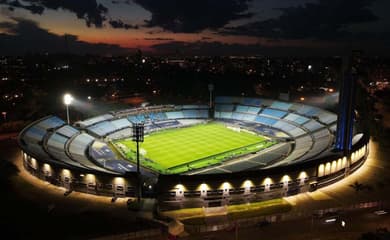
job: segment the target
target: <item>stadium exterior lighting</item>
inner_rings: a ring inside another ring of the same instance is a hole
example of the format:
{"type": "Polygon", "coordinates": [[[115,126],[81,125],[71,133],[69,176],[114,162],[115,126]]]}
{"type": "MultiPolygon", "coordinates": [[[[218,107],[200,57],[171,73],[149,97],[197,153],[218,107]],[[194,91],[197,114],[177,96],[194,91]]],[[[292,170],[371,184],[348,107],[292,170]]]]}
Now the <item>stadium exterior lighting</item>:
{"type": "Polygon", "coordinates": [[[69,94],[65,94],[63,99],[64,101],[65,106],[66,104],[67,118],[67,123],[70,124],[69,115],[69,106],[72,102],[74,100],[73,96],[69,94]]]}
{"type": "Polygon", "coordinates": [[[3,111],[5,112],[2,112],[3,118],[5,122],[7,118],[7,112],[3,111]]]}
{"type": "Polygon", "coordinates": [[[138,202],[140,202],[141,196],[142,191],[141,190],[140,168],[139,163],[139,142],[143,142],[144,140],[144,124],[142,123],[137,123],[133,124],[133,135],[132,139],[135,143],[136,141],[136,147],[137,165],[137,169],[138,187],[138,192],[137,196],[138,202]]]}
{"type": "Polygon", "coordinates": [[[345,220],[341,221],[341,226],[344,227],[346,226],[346,222],[344,221],[345,220]]]}

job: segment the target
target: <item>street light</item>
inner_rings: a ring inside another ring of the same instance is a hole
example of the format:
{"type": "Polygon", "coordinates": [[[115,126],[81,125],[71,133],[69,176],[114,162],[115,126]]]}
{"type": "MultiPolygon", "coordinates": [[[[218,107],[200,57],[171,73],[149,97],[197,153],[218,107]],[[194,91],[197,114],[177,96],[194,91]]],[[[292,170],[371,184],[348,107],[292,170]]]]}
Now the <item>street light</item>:
{"type": "Polygon", "coordinates": [[[63,99],[64,101],[65,106],[66,104],[67,118],[67,123],[70,124],[69,115],[69,106],[72,102],[74,100],[72,96],[73,95],[67,94],[65,94],[63,99]]]}

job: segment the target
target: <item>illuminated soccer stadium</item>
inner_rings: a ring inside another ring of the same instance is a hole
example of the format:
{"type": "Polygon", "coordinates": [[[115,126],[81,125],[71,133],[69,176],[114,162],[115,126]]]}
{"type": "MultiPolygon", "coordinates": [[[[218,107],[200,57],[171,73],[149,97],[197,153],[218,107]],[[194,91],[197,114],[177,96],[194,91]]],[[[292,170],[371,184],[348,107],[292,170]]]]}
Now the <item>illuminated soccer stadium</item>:
{"type": "Polygon", "coordinates": [[[145,131],[144,141],[139,145],[142,196],[157,198],[162,209],[204,206],[212,206],[265,200],[314,190],[340,180],[361,166],[368,154],[368,137],[354,128],[349,151],[336,150],[338,122],[337,114],[313,106],[270,99],[231,97],[216,97],[212,109],[207,105],[157,105],[114,111],[75,123],[71,125],[56,116],[49,116],[34,122],[25,128],[19,135],[19,143],[22,149],[25,168],[32,174],[53,184],[64,187],[69,191],[79,191],[93,194],[120,197],[137,197],[138,182],[136,152],[136,145],[133,141],[133,125],[142,123],[145,131]]]}

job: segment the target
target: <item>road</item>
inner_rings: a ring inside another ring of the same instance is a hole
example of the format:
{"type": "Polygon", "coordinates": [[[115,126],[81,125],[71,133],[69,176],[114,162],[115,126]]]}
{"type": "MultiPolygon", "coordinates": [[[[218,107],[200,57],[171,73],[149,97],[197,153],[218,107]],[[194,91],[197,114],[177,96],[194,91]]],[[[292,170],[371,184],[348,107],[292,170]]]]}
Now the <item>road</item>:
{"type": "Polygon", "coordinates": [[[319,219],[313,218],[298,219],[293,221],[288,221],[260,227],[250,228],[243,229],[239,227],[237,233],[233,230],[227,231],[221,231],[213,233],[207,233],[194,236],[190,236],[182,239],[201,240],[201,239],[226,240],[249,239],[256,239],[260,240],[264,239],[281,240],[298,240],[307,239],[326,240],[341,239],[346,240],[353,239],[357,239],[361,236],[362,232],[374,231],[379,228],[385,228],[390,229],[390,214],[378,216],[374,214],[371,210],[366,209],[366,210],[356,212],[342,217],[342,221],[345,221],[345,227],[341,227],[341,219],[331,223],[325,223],[324,218],[319,219]]]}

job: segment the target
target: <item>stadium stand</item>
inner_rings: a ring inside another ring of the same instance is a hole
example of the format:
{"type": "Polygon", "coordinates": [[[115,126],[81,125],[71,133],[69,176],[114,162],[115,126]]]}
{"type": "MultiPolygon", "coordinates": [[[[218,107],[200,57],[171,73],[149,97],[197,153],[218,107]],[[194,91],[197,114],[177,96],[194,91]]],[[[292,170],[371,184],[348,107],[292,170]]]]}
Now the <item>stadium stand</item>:
{"type": "Polygon", "coordinates": [[[132,131],[133,131],[131,127],[127,128],[113,132],[108,135],[107,136],[108,139],[118,139],[130,137],[132,136],[132,131]]]}
{"type": "MultiPolygon", "coordinates": [[[[132,123],[144,123],[146,133],[165,129],[192,125],[207,121],[209,114],[208,105],[160,105],[119,111],[80,121],[75,124],[80,130],[68,125],[61,119],[51,116],[38,121],[25,129],[21,135],[21,141],[26,142],[25,146],[37,155],[55,161],[59,161],[69,165],[101,170],[102,162],[99,156],[107,148],[101,147],[99,151],[91,149],[91,146],[98,144],[97,138],[103,141],[110,140],[128,138],[132,136],[132,123]]],[[[267,99],[231,97],[216,97],[214,118],[229,124],[252,130],[266,136],[287,141],[280,145],[280,152],[273,151],[262,157],[253,156],[239,164],[231,164],[227,167],[219,166],[211,171],[239,171],[244,169],[275,166],[312,159],[332,148],[333,135],[336,130],[337,115],[318,108],[297,103],[289,103],[267,99]]],[[[101,155],[113,161],[117,161],[108,151],[109,155],[101,155]]],[[[112,162],[109,166],[117,166],[112,162]]],[[[127,167],[122,165],[121,171],[127,167]]]]}
{"type": "Polygon", "coordinates": [[[29,125],[24,129],[22,131],[20,135],[20,141],[23,146],[31,151],[35,156],[51,161],[57,162],[56,160],[51,158],[45,150],[43,146],[43,141],[49,130],[57,128],[62,126],[66,123],[59,118],[54,116],[49,116],[39,120],[29,125]]]}
{"type": "Polygon", "coordinates": [[[288,115],[283,118],[286,120],[291,121],[293,122],[301,125],[305,123],[310,120],[310,119],[303,116],[298,115],[293,113],[289,113],[288,115]]]}
{"type": "Polygon", "coordinates": [[[255,121],[259,123],[267,126],[271,126],[275,124],[278,120],[259,115],[260,116],[256,116],[255,121]]]}
{"type": "Polygon", "coordinates": [[[121,119],[112,120],[111,123],[114,127],[116,132],[117,131],[125,128],[131,127],[131,123],[126,119],[125,118],[121,118],[121,119]]]}
{"type": "Polygon", "coordinates": [[[283,110],[287,111],[291,106],[293,104],[289,103],[282,102],[276,101],[274,101],[270,106],[271,108],[283,110]]]}
{"type": "Polygon", "coordinates": [[[272,109],[268,108],[264,109],[263,110],[260,114],[270,116],[276,118],[280,118],[284,117],[287,113],[287,112],[279,110],[272,109]]]}
{"type": "Polygon", "coordinates": [[[314,120],[310,120],[310,121],[304,124],[303,127],[307,129],[312,132],[324,127],[324,125],[323,125],[318,122],[314,120]]]}
{"type": "Polygon", "coordinates": [[[176,111],[172,112],[166,112],[166,115],[168,119],[179,119],[184,118],[183,112],[181,111],[176,111]]]}
{"type": "Polygon", "coordinates": [[[106,114],[102,115],[88,119],[87,119],[83,121],[76,122],[75,125],[81,127],[81,128],[85,128],[92,125],[102,121],[109,120],[114,118],[114,116],[110,114],[106,114]]]}
{"type": "MultiPolygon", "coordinates": [[[[239,148],[193,160],[187,163],[180,163],[182,156],[168,157],[167,162],[177,161],[179,165],[172,164],[166,170],[152,167],[159,159],[151,159],[146,155],[141,159],[144,194],[148,191],[155,196],[162,209],[222,206],[227,204],[246,203],[284,197],[302,192],[308,192],[344,178],[347,169],[353,171],[363,164],[368,152],[368,137],[357,133],[353,138],[353,151],[350,156],[351,166],[346,168],[349,156],[339,151],[331,151],[334,147],[337,115],[322,109],[297,103],[289,103],[277,100],[235,97],[215,97],[214,119],[223,130],[227,130],[220,123],[237,132],[245,132],[252,137],[261,137],[261,141],[239,148]],[[177,167],[185,171],[170,171],[177,167]],[[205,176],[205,174],[218,174],[214,176],[205,176]],[[269,169],[280,166],[280,169],[269,169]],[[287,166],[296,163],[293,167],[287,166]]],[[[22,150],[23,166],[36,177],[66,189],[66,193],[78,191],[116,198],[137,196],[136,186],[139,182],[135,173],[136,167],[133,157],[134,153],[130,145],[133,123],[144,122],[145,134],[170,128],[178,128],[210,122],[208,105],[159,105],[127,109],[76,122],[72,127],[59,118],[51,116],[35,121],[23,129],[18,138],[22,150]]],[[[185,146],[192,150],[194,139],[187,134],[185,146]]],[[[148,151],[145,140],[142,151],[148,151]]],[[[204,134],[203,141],[211,135],[204,134]]],[[[169,142],[167,138],[158,142],[169,142]]],[[[193,128],[203,129],[201,125],[193,128]]]]}
{"type": "MultiPolygon", "coordinates": [[[[274,101],[267,99],[237,98],[230,97],[217,97],[215,101],[216,102],[214,118],[222,120],[228,121],[234,124],[239,124],[230,121],[243,121],[256,123],[260,125],[256,127],[250,126],[263,134],[265,132],[261,125],[273,129],[279,130],[285,133],[294,139],[294,145],[293,150],[290,155],[283,160],[275,164],[286,164],[296,161],[305,160],[316,156],[331,148],[331,144],[335,130],[336,130],[335,123],[337,119],[336,115],[321,109],[311,106],[294,103],[288,103],[280,101],[274,101]]],[[[267,130],[274,136],[278,133],[267,130]]]]}
{"type": "Polygon", "coordinates": [[[87,154],[89,150],[89,148],[95,140],[96,139],[92,136],[86,133],[82,133],[78,135],[77,135],[69,140],[69,142],[67,146],[67,149],[72,159],[76,160],[77,161],[82,165],[94,170],[106,172],[111,172],[97,165],[96,162],[91,162],[87,154]]]}
{"type": "Polygon", "coordinates": [[[107,135],[107,134],[115,131],[116,130],[115,125],[114,125],[109,121],[104,121],[100,122],[87,128],[88,132],[93,134],[99,137],[103,137],[107,135]]]}
{"type": "Polygon", "coordinates": [[[78,133],[79,133],[79,131],[73,127],[68,125],[66,125],[56,130],[56,133],[60,134],[69,138],[78,133]]]}

